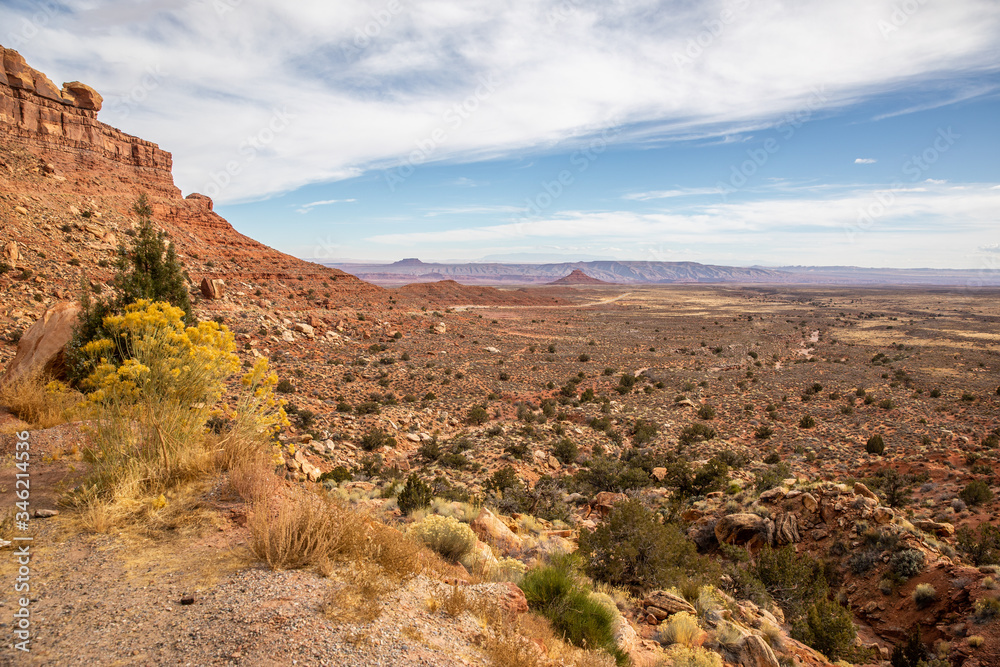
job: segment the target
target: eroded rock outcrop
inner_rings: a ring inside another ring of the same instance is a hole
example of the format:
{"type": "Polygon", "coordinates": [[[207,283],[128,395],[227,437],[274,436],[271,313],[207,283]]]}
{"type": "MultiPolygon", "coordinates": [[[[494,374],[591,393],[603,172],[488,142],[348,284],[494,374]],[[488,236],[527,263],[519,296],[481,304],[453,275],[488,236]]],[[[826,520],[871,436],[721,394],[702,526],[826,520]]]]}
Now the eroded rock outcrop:
{"type": "Polygon", "coordinates": [[[70,341],[80,308],[79,304],[72,302],[63,302],[50,307],[22,336],[18,344],[16,355],[0,379],[0,385],[12,382],[27,375],[38,372],[60,377],[65,371],[65,360],[64,351],[66,344],[70,341]]]}

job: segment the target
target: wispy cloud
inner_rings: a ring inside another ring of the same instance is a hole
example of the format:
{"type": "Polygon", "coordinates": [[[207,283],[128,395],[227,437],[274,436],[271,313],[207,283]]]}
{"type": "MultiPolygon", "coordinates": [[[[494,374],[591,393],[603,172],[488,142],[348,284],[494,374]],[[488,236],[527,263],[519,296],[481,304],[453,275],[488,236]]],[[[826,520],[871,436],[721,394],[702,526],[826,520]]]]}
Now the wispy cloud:
{"type": "Polygon", "coordinates": [[[744,203],[706,204],[686,208],[682,214],[668,210],[644,213],[632,211],[565,211],[540,219],[514,219],[507,223],[443,230],[374,235],[365,240],[373,243],[410,248],[438,248],[454,245],[486,248],[521,243],[556,243],[570,239],[593,250],[614,245],[625,249],[626,258],[637,258],[654,238],[665,259],[669,255],[664,248],[695,247],[719,261],[721,254],[712,250],[729,246],[738,257],[742,246],[759,251],[761,238],[771,238],[775,258],[797,248],[803,264],[809,254],[816,256],[816,263],[835,247],[847,263],[852,255],[870,254],[867,265],[946,266],[960,256],[955,248],[965,247],[965,252],[980,246],[983,235],[996,229],[996,211],[1000,206],[1000,192],[987,185],[969,184],[963,192],[957,194],[948,187],[926,187],[893,189],[867,188],[830,196],[793,199],[769,198],[744,203]],[[879,203],[883,215],[859,228],[859,215],[879,203]],[[947,249],[940,241],[945,234],[948,239],[947,249]]]}
{"type": "MultiPolygon", "coordinates": [[[[492,157],[518,157],[555,146],[583,145],[613,121],[622,127],[617,141],[660,142],[693,137],[724,138],[773,124],[784,115],[803,108],[818,86],[825,90],[822,112],[852,105],[888,90],[918,93],[909,99],[958,100],[985,93],[956,84],[978,73],[996,71],[995,35],[1000,34],[1000,18],[994,0],[926,3],[888,40],[875,27],[891,17],[895,4],[887,1],[804,2],[790,12],[781,0],[756,0],[738,13],[719,36],[681,68],[677,60],[719,15],[718,4],[658,0],[624,3],[494,0],[467,0],[461,3],[398,3],[400,12],[386,11],[382,0],[323,3],[280,0],[133,3],[126,0],[66,0],[25,44],[10,44],[55,80],[83,80],[106,96],[101,119],[174,152],[175,177],[183,191],[204,191],[210,184],[227,181],[215,197],[222,203],[259,199],[308,184],[346,178],[401,162],[438,127],[445,132],[434,153],[434,160],[466,161],[492,157]],[[491,72],[499,75],[495,92],[457,124],[448,122],[448,112],[465,103],[491,72]],[[141,88],[151,66],[163,72],[154,87],[141,88]],[[276,113],[288,120],[279,133],[271,125],[276,113]]],[[[32,2],[6,7],[4,25],[19,25],[36,10],[32,2]]]]}
{"type": "Polygon", "coordinates": [[[523,207],[508,205],[482,205],[478,206],[463,206],[435,208],[424,212],[422,217],[456,216],[484,214],[511,213],[516,213],[522,211],[523,207]]]}
{"type": "Polygon", "coordinates": [[[877,160],[872,158],[856,158],[854,161],[855,164],[873,164],[877,162],[877,160]]]}
{"type": "Polygon", "coordinates": [[[303,214],[309,213],[313,208],[341,203],[350,203],[358,201],[354,198],[349,198],[347,199],[334,199],[317,201],[301,205],[297,210],[298,213],[303,214]]]}
{"type": "Polygon", "coordinates": [[[626,194],[622,197],[627,200],[646,201],[691,196],[718,195],[722,192],[718,187],[709,187],[707,188],[694,188],[667,190],[652,191],[626,194]]]}

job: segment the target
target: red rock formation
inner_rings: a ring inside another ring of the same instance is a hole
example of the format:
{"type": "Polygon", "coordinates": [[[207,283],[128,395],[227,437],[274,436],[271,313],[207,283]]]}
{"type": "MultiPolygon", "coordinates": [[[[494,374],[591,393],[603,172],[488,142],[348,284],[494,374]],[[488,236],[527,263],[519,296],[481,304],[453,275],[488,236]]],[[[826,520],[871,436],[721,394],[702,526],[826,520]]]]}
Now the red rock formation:
{"type": "Polygon", "coordinates": [[[179,197],[180,192],[173,184],[171,155],[152,143],[124,133],[97,120],[97,112],[101,109],[102,97],[91,88],[78,82],[66,83],[61,92],[45,75],[29,67],[19,52],[2,48],[4,76],[0,78],[0,138],[13,140],[26,146],[43,161],[61,172],[81,172],[96,171],[123,176],[127,180],[135,180],[137,175],[141,176],[141,186],[152,196],[179,197]]]}
{"type": "Polygon", "coordinates": [[[568,285],[591,284],[595,285],[614,284],[594,278],[585,273],[579,269],[574,269],[571,273],[547,284],[554,285],[568,285]]]}
{"type": "MultiPolygon", "coordinates": [[[[103,101],[97,90],[77,81],[64,84],[61,92],[45,75],[29,67],[19,52],[0,47],[0,189],[18,196],[23,205],[0,208],[4,236],[28,247],[45,247],[52,257],[78,257],[82,248],[66,246],[38,227],[66,221],[66,215],[113,249],[116,231],[128,231],[135,219],[130,207],[141,193],[149,197],[153,221],[167,231],[195,281],[207,273],[210,279],[310,279],[337,284],[323,290],[340,301],[355,297],[379,299],[383,291],[339,270],[306,262],[277,251],[237,232],[226,220],[214,212],[211,198],[195,193],[184,198],[172,181],[172,155],[153,144],[100,122],[97,117],[103,101]],[[79,219],[83,208],[87,215],[79,219]]],[[[74,290],[78,281],[68,281],[64,286],[74,290]]]]}

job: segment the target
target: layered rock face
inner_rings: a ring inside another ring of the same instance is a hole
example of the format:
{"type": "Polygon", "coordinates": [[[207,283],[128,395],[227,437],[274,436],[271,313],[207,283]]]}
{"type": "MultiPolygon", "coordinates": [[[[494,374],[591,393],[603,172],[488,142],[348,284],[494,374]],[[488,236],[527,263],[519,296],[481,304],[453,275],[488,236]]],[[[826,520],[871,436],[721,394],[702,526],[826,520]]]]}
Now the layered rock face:
{"type": "MultiPolygon", "coordinates": [[[[172,155],[148,141],[129,135],[96,119],[104,99],[91,87],[74,80],[58,88],[46,75],[30,67],[18,52],[0,47],[0,249],[11,242],[28,251],[28,267],[37,273],[44,268],[43,255],[60,262],[76,259],[98,279],[106,272],[92,265],[115,248],[136,221],[131,207],[141,193],[149,197],[155,223],[167,232],[195,281],[206,275],[210,280],[315,279],[327,297],[340,302],[355,297],[377,298],[382,291],[341,271],[303,261],[275,250],[240,233],[214,211],[211,198],[195,193],[184,198],[172,180],[172,155]],[[89,234],[83,245],[62,229],[83,229],[89,234]],[[321,286],[336,280],[336,287],[321,286]]],[[[80,277],[62,263],[59,271],[45,271],[57,289],[76,289],[80,277]]]]}
{"type": "Polygon", "coordinates": [[[179,197],[180,192],[173,184],[171,155],[152,143],[124,133],[97,120],[97,112],[101,109],[103,98],[93,88],[79,82],[64,83],[61,90],[44,74],[30,67],[18,52],[0,47],[3,66],[0,70],[0,138],[12,140],[30,147],[39,158],[59,172],[76,172],[97,171],[120,174],[131,180],[140,174],[143,187],[149,191],[150,196],[179,197]]]}

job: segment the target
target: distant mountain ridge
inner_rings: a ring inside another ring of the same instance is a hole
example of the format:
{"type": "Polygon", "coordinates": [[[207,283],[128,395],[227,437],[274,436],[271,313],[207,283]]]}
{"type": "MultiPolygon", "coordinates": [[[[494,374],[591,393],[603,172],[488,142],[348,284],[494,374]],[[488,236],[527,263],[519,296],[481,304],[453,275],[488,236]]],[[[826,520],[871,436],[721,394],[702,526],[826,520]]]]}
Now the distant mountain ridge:
{"type": "Polygon", "coordinates": [[[549,284],[578,272],[600,282],[622,284],[757,283],[840,285],[896,285],[974,287],[1000,287],[1000,269],[908,269],[831,266],[735,267],[686,262],[628,261],[605,260],[538,264],[481,262],[447,263],[424,262],[416,258],[407,258],[393,263],[325,262],[327,266],[335,267],[369,282],[386,285],[452,280],[469,285],[534,285],[549,284]]]}
{"type": "Polygon", "coordinates": [[[785,282],[782,273],[768,269],[706,265],[694,262],[609,261],[539,264],[465,263],[460,264],[426,263],[413,257],[389,264],[331,263],[327,265],[349,272],[365,281],[387,284],[438,281],[444,279],[451,279],[467,284],[546,284],[567,276],[574,271],[579,271],[596,280],[609,283],[636,284],[699,283],[739,282],[747,283],[770,282],[785,282]]]}

